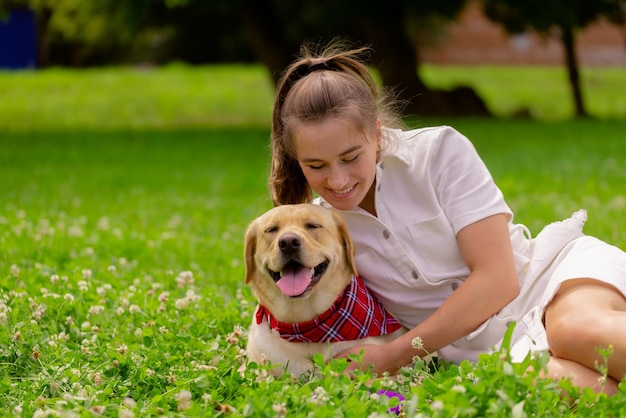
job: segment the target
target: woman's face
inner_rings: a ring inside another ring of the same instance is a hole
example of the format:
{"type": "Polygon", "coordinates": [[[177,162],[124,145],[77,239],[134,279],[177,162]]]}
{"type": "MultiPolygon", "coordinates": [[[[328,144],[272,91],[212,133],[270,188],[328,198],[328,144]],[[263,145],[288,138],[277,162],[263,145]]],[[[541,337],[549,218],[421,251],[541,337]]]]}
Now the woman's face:
{"type": "Polygon", "coordinates": [[[341,118],[297,125],[294,132],[297,159],[305,177],[313,190],[334,207],[341,210],[348,210],[361,206],[372,213],[374,201],[374,185],[376,170],[377,153],[381,137],[381,127],[380,120],[372,131],[365,134],[359,129],[355,123],[346,118],[341,118]]]}

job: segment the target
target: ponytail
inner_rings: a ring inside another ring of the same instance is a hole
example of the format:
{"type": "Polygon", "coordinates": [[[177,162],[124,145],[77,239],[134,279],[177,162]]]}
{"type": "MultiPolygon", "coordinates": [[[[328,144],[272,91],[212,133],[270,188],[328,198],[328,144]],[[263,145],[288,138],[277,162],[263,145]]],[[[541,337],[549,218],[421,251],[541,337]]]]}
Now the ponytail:
{"type": "Polygon", "coordinates": [[[365,47],[351,50],[345,49],[341,43],[334,43],[319,53],[315,53],[307,45],[301,48],[300,57],[286,69],[278,83],[273,110],[271,138],[272,150],[272,160],[269,186],[274,205],[312,202],[313,193],[297,161],[292,126],[298,123],[316,122],[332,116],[352,116],[364,131],[381,119],[379,89],[368,68],[360,58],[370,51],[365,47]]]}

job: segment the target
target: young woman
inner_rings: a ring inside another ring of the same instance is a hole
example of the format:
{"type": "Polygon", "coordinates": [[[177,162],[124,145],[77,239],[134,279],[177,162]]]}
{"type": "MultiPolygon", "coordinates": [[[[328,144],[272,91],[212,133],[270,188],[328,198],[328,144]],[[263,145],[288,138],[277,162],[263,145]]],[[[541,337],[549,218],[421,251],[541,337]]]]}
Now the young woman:
{"type": "Polygon", "coordinates": [[[317,193],[316,203],[340,211],[347,223],[356,247],[356,264],[363,281],[410,332],[387,345],[358,347],[343,355],[364,351],[363,364],[373,365],[375,372],[393,371],[419,357],[436,351],[440,357],[453,361],[470,360],[498,345],[510,323],[516,322],[512,346],[513,358],[522,359],[529,351],[550,350],[549,375],[572,378],[574,384],[613,392],[626,373],[626,252],[581,232],[587,214],[580,210],[567,220],[549,225],[533,239],[525,226],[513,223],[513,213],[469,140],[449,126],[410,130],[393,128],[396,119],[360,57],[365,50],[327,49],[317,56],[303,49],[302,56],[287,68],[279,84],[273,112],[271,190],[275,205],[313,201],[313,192],[317,193]],[[594,362],[602,361],[596,347],[612,347],[614,352],[608,361],[609,380],[601,386],[594,362]],[[412,347],[414,338],[419,337],[424,347],[412,347]]]}

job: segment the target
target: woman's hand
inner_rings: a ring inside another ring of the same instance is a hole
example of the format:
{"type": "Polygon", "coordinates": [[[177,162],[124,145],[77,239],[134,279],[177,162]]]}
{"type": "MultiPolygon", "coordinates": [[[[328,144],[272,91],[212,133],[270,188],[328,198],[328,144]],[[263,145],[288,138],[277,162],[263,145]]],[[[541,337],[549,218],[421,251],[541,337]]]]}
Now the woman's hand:
{"type": "Polygon", "coordinates": [[[385,372],[394,374],[404,365],[399,365],[397,357],[393,354],[393,350],[390,349],[391,343],[380,345],[369,344],[357,346],[344,351],[335,356],[335,358],[347,358],[350,362],[345,372],[349,373],[355,370],[368,370],[381,376],[385,372]],[[355,361],[348,358],[353,355],[357,357],[362,361],[355,361]],[[364,354],[361,356],[361,351],[364,354]]]}

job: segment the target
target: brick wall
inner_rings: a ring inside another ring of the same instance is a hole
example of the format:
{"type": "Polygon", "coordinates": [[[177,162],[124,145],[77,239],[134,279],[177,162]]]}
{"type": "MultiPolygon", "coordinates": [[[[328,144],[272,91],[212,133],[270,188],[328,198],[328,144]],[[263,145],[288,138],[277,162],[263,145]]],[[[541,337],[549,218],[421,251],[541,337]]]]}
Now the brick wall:
{"type": "MultiPolygon", "coordinates": [[[[498,25],[490,22],[483,14],[477,2],[471,2],[458,20],[450,25],[439,39],[427,48],[422,47],[421,56],[424,62],[440,64],[454,64],[465,65],[480,64],[551,65],[560,65],[564,62],[562,45],[554,39],[546,40],[534,34],[526,34],[518,36],[510,36],[498,25]]],[[[620,28],[605,22],[598,22],[578,35],[576,42],[579,64],[583,66],[626,66],[626,28],[620,28]]]]}

